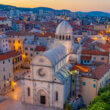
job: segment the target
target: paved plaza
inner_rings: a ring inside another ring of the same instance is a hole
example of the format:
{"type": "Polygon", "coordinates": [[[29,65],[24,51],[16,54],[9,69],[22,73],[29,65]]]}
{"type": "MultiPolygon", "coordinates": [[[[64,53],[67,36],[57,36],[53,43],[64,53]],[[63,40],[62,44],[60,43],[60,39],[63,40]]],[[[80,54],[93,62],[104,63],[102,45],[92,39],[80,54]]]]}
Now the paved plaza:
{"type": "Polygon", "coordinates": [[[59,110],[56,108],[49,108],[38,106],[33,105],[29,104],[25,104],[20,102],[21,101],[16,101],[11,99],[7,99],[4,97],[0,97],[0,99],[3,99],[1,100],[0,101],[0,110],[59,110]]]}
{"type": "Polygon", "coordinates": [[[19,80],[16,84],[15,89],[15,91],[12,91],[5,96],[0,96],[0,110],[59,110],[56,108],[47,108],[42,106],[41,108],[41,106],[37,106],[29,104],[26,104],[21,102],[22,98],[22,88],[21,84],[22,86],[22,81],[19,80]]]}

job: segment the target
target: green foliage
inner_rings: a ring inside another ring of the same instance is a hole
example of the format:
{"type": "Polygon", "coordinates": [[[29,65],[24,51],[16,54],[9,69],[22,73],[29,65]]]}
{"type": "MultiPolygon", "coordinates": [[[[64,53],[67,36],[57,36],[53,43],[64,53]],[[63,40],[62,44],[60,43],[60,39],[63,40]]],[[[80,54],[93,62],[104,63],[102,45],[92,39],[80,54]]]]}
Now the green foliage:
{"type": "Polygon", "coordinates": [[[109,91],[110,91],[110,84],[106,86],[107,87],[102,88],[101,87],[98,93],[98,95],[99,95],[104,92],[109,91]]]}
{"type": "Polygon", "coordinates": [[[72,110],[72,105],[69,104],[67,100],[65,106],[65,110],[72,110]]]}
{"type": "Polygon", "coordinates": [[[106,106],[107,106],[106,103],[102,102],[98,101],[100,102],[97,102],[93,105],[92,106],[88,106],[88,110],[105,110],[106,106]]]}
{"type": "Polygon", "coordinates": [[[91,101],[89,105],[88,104],[88,109],[86,110],[110,110],[110,85],[107,85],[106,87],[99,90],[99,95],[91,101]]]}

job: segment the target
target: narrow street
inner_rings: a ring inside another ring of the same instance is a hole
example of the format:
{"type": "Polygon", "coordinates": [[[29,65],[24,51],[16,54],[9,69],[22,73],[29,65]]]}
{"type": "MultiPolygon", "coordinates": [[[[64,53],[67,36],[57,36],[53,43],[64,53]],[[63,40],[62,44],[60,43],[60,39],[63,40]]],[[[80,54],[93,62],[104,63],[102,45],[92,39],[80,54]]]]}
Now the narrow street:
{"type": "Polygon", "coordinates": [[[22,93],[22,81],[20,80],[18,81],[17,81],[15,86],[14,91],[12,91],[6,95],[7,98],[12,99],[17,101],[21,101],[22,93]]]}

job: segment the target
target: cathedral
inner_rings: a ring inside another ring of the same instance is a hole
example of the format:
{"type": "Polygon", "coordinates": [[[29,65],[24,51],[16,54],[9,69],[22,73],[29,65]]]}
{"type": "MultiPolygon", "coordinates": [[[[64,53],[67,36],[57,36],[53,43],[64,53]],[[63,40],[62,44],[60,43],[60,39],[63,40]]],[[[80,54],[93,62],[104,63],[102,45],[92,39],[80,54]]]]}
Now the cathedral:
{"type": "Polygon", "coordinates": [[[73,33],[71,25],[66,21],[63,21],[57,26],[55,35],[56,35],[55,39],[53,44],[49,44],[49,49],[41,55],[36,55],[33,59],[30,65],[31,69],[31,73],[26,76],[25,77],[23,81],[23,101],[26,103],[28,103],[36,105],[43,105],[49,107],[55,107],[63,109],[65,103],[70,94],[71,90],[71,75],[69,72],[69,71],[71,67],[72,66],[70,62],[71,58],[75,60],[77,59],[77,55],[74,55],[74,44],[73,33]]]}

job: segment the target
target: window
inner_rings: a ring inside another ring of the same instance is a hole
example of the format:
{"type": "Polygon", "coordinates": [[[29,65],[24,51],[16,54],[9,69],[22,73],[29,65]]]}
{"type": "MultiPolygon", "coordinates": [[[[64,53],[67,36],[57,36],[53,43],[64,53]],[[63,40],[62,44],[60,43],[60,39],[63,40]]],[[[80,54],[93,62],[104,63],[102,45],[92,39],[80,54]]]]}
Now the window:
{"type": "Polygon", "coordinates": [[[33,51],[33,48],[30,48],[31,51],[33,51]]]}
{"type": "Polygon", "coordinates": [[[34,55],[30,54],[32,58],[32,56],[34,55]]]}
{"type": "Polygon", "coordinates": [[[69,40],[71,40],[71,37],[69,35],[69,40]]]}
{"type": "Polygon", "coordinates": [[[101,57],[101,60],[104,60],[104,57],[101,57]]]}
{"type": "Polygon", "coordinates": [[[5,68],[3,68],[3,72],[5,72],[5,68]]]}
{"type": "Polygon", "coordinates": [[[3,61],[3,64],[5,64],[5,61],[3,61]]]}
{"type": "Polygon", "coordinates": [[[11,40],[9,40],[9,43],[11,43],[11,40]]]}
{"type": "Polygon", "coordinates": [[[86,82],[83,82],[83,86],[86,86],[86,82]]]}
{"type": "Polygon", "coordinates": [[[59,36],[60,41],[61,40],[61,36],[59,36]]]}
{"type": "Polygon", "coordinates": [[[25,53],[26,57],[28,54],[29,53],[25,53]]]}
{"type": "Polygon", "coordinates": [[[63,40],[65,40],[65,37],[63,35],[63,40]]]}
{"type": "Polygon", "coordinates": [[[96,60],[96,57],[92,58],[95,60],[96,60]]]}
{"type": "Polygon", "coordinates": [[[27,90],[28,94],[26,95],[30,96],[30,88],[28,86],[27,90]]]}
{"type": "Polygon", "coordinates": [[[25,50],[28,50],[27,46],[26,48],[25,46],[25,50]]]}
{"type": "Polygon", "coordinates": [[[21,50],[21,47],[19,47],[19,50],[21,50]]]}
{"type": "Polygon", "coordinates": [[[9,79],[11,77],[11,73],[9,73],[9,79]]]}
{"type": "Polygon", "coordinates": [[[54,93],[56,94],[55,100],[58,101],[58,92],[54,93]]]}
{"type": "Polygon", "coordinates": [[[38,54],[38,52],[35,53],[38,54]]]}
{"type": "Polygon", "coordinates": [[[87,60],[87,63],[89,63],[89,60],[87,60]]]}
{"type": "Polygon", "coordinates": [[[96,84],[93,84],[93,88],[96,88],[96,84]]]}
{"type": "Polygon", "coordinates": [[[10,59],[8,60],[9,62],[10,64],[10,59]]]}
{"type": "Polygon", "coordinates": [[[6,80],[5,74],[4,76],[4,80],[6,80]]]}

